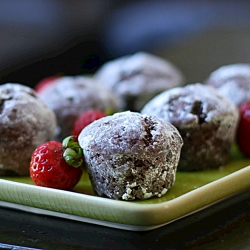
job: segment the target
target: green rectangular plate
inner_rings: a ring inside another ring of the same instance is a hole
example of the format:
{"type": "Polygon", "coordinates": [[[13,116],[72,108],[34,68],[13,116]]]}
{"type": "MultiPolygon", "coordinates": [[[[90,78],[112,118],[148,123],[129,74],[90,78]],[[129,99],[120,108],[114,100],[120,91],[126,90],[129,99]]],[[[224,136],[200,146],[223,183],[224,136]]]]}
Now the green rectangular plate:
{"type": "Polygon", "coordinates": [[[168,192],[168,193],[160,198],[154,198],[142,201],[119,201],[96,196],[93,191],[87,173],[84,173],[80,182],[73,191],[65,191],[35,186],[29,177],[2,177],[0,180],[0,206],[23,210],[28,212],[63,218],[126,230],[141,231],[151,230],[165,225],[213,205],[241,192],[246,189],[250,188],[250,159],[242,157],[234,146],[231,155],[231,159],[228,164],[217,169],[204,171],[192,172],[177,172],[175,185],[168,192]]]}

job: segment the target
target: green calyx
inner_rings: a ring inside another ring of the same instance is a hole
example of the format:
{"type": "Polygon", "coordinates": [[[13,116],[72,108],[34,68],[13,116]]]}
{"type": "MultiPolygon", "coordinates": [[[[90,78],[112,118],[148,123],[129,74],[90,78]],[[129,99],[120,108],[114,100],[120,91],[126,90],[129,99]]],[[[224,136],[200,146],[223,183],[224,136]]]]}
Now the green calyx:
{"type": "Polygon", "coordinates": [[[107,116],[112,115],[116,112],[112,109],[110,107],[108,110],[107,108],[104,112],[107,116]]]}
{"type": "Polygon", "coordinates": [[[66,162],[70,165],[76,168],[82,166],[83,162],[83,151],[78,142],[74,141],[74,137],[73,136],[69,136],[64,139],[62,143],[63,147],[63,156],[66,162]]]}

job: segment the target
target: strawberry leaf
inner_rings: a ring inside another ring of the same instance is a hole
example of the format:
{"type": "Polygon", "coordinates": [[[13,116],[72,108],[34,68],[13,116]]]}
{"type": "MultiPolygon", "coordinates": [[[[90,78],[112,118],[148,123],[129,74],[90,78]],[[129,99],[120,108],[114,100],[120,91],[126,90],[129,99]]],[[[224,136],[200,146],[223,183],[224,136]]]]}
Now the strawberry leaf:
{"type": "Polygon", "coordinates": [[[63,157],[68,164],[76,168],[79,167],[81,167],[83,163],[83,153],[82,149],[78,143],[74,141],[74,137],[73,136],[69,136],[64,139],[62,143],[63,147],[63,157]]]}

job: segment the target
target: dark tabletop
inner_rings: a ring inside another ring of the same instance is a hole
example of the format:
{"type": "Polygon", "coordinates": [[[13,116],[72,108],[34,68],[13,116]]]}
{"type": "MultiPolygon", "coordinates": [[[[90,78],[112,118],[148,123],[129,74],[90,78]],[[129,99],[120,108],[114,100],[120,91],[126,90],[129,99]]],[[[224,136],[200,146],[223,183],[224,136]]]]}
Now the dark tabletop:
{"type": "Polygon", "coordinates": [[[80,222],[28,213],[5,208],[0,208],[0,242],[5,245],[0,245],[0,249],[25,249],[29,248],[54,250],[59,249],[163,249],[249,249],[250,245],[250,201],[249,194],[250,190],[246,190],[240,194],[196,213],[165,226],[149,231],[138,232],[122,230],[80,222]]]}

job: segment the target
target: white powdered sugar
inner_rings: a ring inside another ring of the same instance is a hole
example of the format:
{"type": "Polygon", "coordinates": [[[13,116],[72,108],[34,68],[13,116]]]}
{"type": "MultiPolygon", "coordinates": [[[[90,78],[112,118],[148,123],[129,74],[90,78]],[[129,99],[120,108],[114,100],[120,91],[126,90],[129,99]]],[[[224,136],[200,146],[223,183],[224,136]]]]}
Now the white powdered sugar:
{"type": "Polygon", "coordinates": [[[225,81],[229,79],[234,77],[241,76],[245,77],[250,78],[250,64],[244,64],[240,63],[238,64],[234,64],[221,66],[221,67],[211,73],[209,77],[211,81],[212,80],[218,82],[225,81]]]}
{"type": "Polygon", "coordinates": [[[162,91],[174,87],[184,85],[184,77],[180,70],[170,62],[162,58],[143,52],[139,52],[132,55],[128,55],[105,63],[96,73],[94,77],[110,88],[120,97],[123,102],[123,109],[131,109],[138,112],[144,104],[154,96],[162,91]]]}
{"type": "Polygon", "coordinates": [[[212,87],[208,86],[198,83],[194,84],[190,84],[184,87],[180,87],[165,91],[154,98],[145,105],[141,112],[141,113],[146,114],[155,115],[159,117],[172,124],[178,123],[180,125],[177,127],[193,127],[199,123],[199,118],[196,113],[192,113],[192,107],[195,102],[202,102],[202,113],[206,114],[205,122],[210,123],[216,123],[219,121],[228,123],[232,122],[237,119],[237,110],[234,104],[228,98],[221,94],[215,89],[212,87]],[[175,107],[175,109],[171,109],[171,103],[173,99],[178,99],[179,106],[175,107]],[[224,120],[226,116],[227,120],[224,120]],[[231,115],[233,112],[233,116],[231,115]]]}
{"type": "Polygon", "coordinates": [[[174,183],[176,170],[182,145],[182,140],[177,130],[170,124],[154,116],[143,115],[133,112],[121,112],[110,116],[99,119],[83,129],[78,139],[79,143],[83,150],[85,159],[92,184],[97,193],[115,199],[122,199],[126,200],[137,199],[146,199],[155,196],[159,197],[167,191],[174,183]]]}
{"type": "Polygon", "coordinates": [[[120,108],[120,102],[117,96],[109,89],[101,84],[96,80],[91,77],[83,76],[66,76],[59,78],[39,94],[40,98],[44,101],[49,108],[55,112],[57,118],[58,124],[58,132],[57,139],[62,140],[66,137],[70,135],[75,121],[78,116],[84,112],[95,109],[100,110],[105,112],[110,111],[117,112],[120,108]]]}
{"type": "Polygon", "coordinates": [[[184,87],[178,87],[165,91],[157,96],[147,103],[141,111],[142,114],[155,115],[174,125],[180,133],[184,141],[184,145],[182,151],[178,169],[183,170],[193,170],[219,167],[220,165],[224,164],[228,161],[230,153],[230,149],[235,137],[239,116],[238,111],[235,105],[231,100],[220,93],[213,87],[199,83],[194,84],[190,84],[184,87]]]}
{"type": "Polygon", "coordinates": [[[20,84],[14,83],[10,83],[6,84],[0,85],[0,132],[1,136],[0,145],[0,156],[1,174],[9,173],[23,175],[29,175],[29,165],[32,154],[36,147],[47,141],[51,140],[55,137],[56,119],[54,113],[46,106],[42,100],[37,97],[35,92],[30,88],[20,84]]]}
{"type": "Polygon", "coordinates": [[[206,79],[205,84],[210,85],[216,87],[218,91],[230,99],[234,102],[236,106],[238,106],[246,101],[250,100],[250,64],[238,63],[240,64],[236,64],[226,65],[221,67],[214,71],[209,75],[208,79],[206,79]]]}

